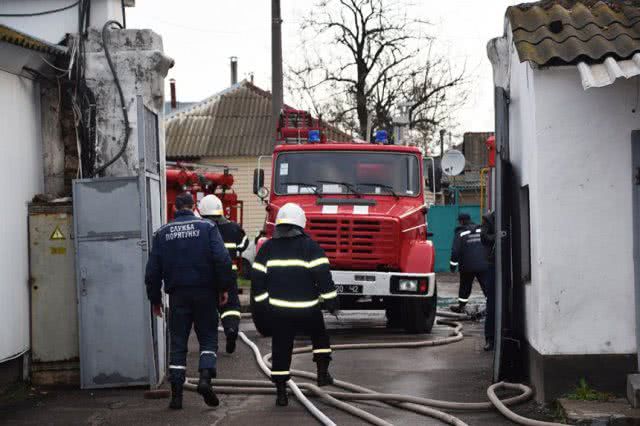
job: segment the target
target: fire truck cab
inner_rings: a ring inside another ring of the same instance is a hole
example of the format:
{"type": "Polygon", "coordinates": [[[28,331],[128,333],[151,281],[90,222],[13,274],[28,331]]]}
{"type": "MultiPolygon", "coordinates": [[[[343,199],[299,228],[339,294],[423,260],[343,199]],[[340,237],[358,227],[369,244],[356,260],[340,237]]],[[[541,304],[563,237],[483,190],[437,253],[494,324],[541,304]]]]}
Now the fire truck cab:
{"type": "MultiPolygon", "coordinates": [[[[272,237],[275,226],[275,218],[280,207],[289,202],[298,203],[304,210],[307,217],[306,232],[321,245],[330,261],[333,278],[338,290],[341,309],[385,309],[388,327],[401,328],[413,333],[431,332],[436,313],[437,291],[434,270],[434,247],[428,240],[422,154],[419,148],[386,144],[383,135],[377,138],[380,143],[337,143],[326,139],[320,122],[296,110],[297,119],[284,118],[279,129],[280,142],[275,148],[272,157],[272,176],[270,189],[264,188],[263,173],[259,168],[254,175],[254,191],[266,204],[265,238],[272,237]],[[294,128],[282,126],[293,121],[297,124],[294,128]]],[[[257,328],[264,334],[269,334],[259,322],[260,313],[253,310],[257,328]]]]}

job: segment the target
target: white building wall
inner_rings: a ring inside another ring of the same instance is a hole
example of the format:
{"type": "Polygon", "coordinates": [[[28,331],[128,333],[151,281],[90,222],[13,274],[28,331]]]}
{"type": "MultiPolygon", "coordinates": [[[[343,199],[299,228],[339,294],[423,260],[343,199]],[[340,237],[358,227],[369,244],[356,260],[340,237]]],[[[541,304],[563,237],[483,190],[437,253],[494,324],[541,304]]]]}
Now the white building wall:
{"type": "Polygon", "coordinates": [[[0,363],[29,349],[29,291],[27,205],[34,195],[44,190],[40,123],[40,95],[38,85],[31,80],[0,71],[0,127],[2,134],[0,141],[0,157],[3,161],[0,170],[0,200],[3,200],[2,219],[0,223],[0,270],[2,274],[0,281],[0,358],[0,363]]]}
{"type": "MultiPolygon", "coordinates": [[[[78,6],[66,10],[50,14],[26,17],[0,17],[0,23],[30,35],[54,44],[60,43],[67,33],[76,33],[78,29],[78,6]]],[[[73,4],[75,0],[1,0],[0,5],[0,14],[31,13],[57,9],[73,4]]],[[[108,19],[116,19],[122,23],[121,0],[92,0],[91,7],[90,26],[100,28],[108,19]]]]}
{"type": "Polygon", "coordinates": [[[545,232],[537,232],[533,238],[538,244],[532,263],[536,263],[532,287],[537,287],[539,337],[536,349],[542,354],[620,354],[636,352],[635,332],[632,201],[631,132],[640,128],[640,115],[631,111],[637,107],[637,77],[631,80],[622,79],[608,87],[583,91],[576,66],[535,71],[536,111],[537,189],[535,202],[536,227],[545,232]]]}
{"type": "MultiPolygon", "coordinates": [[[[536,141],[536,111],[535,104],[536,96],[534,76],[534,71],[528,63],[521,63],[512,43],[509,40],[511,48],[510,101],[509,115],[510,125],[509,133],[510,139],[509,151],[511,160],[514,164],[520,185],[529,185],[530,197],[531,244],[532,262],[532,275],[534,280],[539,275],[537,271],[537,264],[534,260],[540,251],[537,237],[540,227],[537,213],[539,195],[538,190],[540,186],[537,181],[538,163],[536,141]]],[[[529,342],[533,347],[538,348],[541,337],[540,317],[541,313],[539,297],[540,286],[526,285],[525,290],[526,317],[525,334],[529,342]]],[[[512,34],[509,29],[506,34],[512,34]]]]}
{"type": "Polygon", "coordinates": [[[637,80],[618,80],[613,86],[583,91],[577,67],[556,67],[536,70],[520,62],[514,51],[511,58],[510,155],[521,185],[529,185],[530,199],[532,282],[525,285],[526,335],[531,346],[542,355],[601,354],[619,354],[634,353],[636,346],[635,332],[632,219],[631,131],[640,128],[640,117],[631,111],[637,107],[637,80]]]}

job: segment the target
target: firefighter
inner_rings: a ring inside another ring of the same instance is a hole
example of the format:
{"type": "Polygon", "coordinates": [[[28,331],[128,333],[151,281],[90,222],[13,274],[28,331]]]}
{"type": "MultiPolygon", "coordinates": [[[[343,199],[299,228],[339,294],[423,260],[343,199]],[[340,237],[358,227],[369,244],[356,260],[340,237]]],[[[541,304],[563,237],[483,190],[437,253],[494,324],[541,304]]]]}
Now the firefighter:
{"type": "Polygon", "coordinates": [[[277,388],[276,406],[288,406],[286,383],[290,377],[290,369],[294,339],[299,331],[311,336],[313,348],[313,359],[317,366],[317,386],[325,386],[333,383],[333,379],[328,371],[331,355],[330,341],[325,326],[321,308],[323,307],[333,314],[337,313],[337,292],[331,276],[329,261],[321,247],[302,231],[306,224],[305,212],[296,204],[287,203],[278,211],[273,238],[265,243],[258,252],[252,269],[252,283],[254,302],[269,304],[270,319],[273,331],[272,342],[273,363],[271,377],[277,388]]]}
{"type": "Polygon", "coordinates": [[[199,202],[199,209],[200,213],[204,218],[212,221],[216,224],[231,258],[233,263],[233,284],[229,291],[229,299],[226,305],[220,307],[220,316],[226,338],[226,353],[232,353],[235,351],[241,317],[240,306],[237,283],[237,263],[241,254],[248,247],[248,240],[243,229],[236,223],[227,219],[224,215],[223,206],[221,201],[216,195],[207,195],[199,202]]]}
{"type": "Polygon", "coordinates": [[[474,279],[479,281],[482,290],[486,297],[486,285],[488,265],[486,249],[481,240],[481,228],[472,222],[468,214],[463,213],[458,216],[459,226],[456,228],[450,263],[452,273],[458,268],[460,275],[460,281],[458,305],[449,307],[453,312],[460,313],[464,312],[465,308],[470,296],[474,279]]]}
{"type": "Polygon", "coordinates": [[[145,279],[148,297],[152,305],[154,314],[161,317],[163,309],[161,291],[163,281],[164,290],[169,296],[170,361],[169,372],[172,394],[169,408],[181,410],[183,387],[185,377],[189,335],[193,325],[200,345],[199,370],[200,376],[197,389],[208,406],[217,406],[219,402],[211,387],[211,379],[216,376],[217,326],[218,319],[217,304],[225,305],[228,296],[227,292],[232,284],[231,260],[216,225],[211,222],[196,217],[192,211],[194,202],[190,193],[183,193],[176,198],[176,213],[174,221],[158,229],[154,235],[152,248],[146,270],[145,279]]]}
{"type": "Polygon", "coordinates": [[[487,301],[485,325],[485,339],[486,341],[484,351],[490,351],[494,349],[495,321],[495,242],[496,238],[495,221],[495,211],[483,216],[481,228],[481,240],[487,251],[488,267],[485,288],[487,301]]]}

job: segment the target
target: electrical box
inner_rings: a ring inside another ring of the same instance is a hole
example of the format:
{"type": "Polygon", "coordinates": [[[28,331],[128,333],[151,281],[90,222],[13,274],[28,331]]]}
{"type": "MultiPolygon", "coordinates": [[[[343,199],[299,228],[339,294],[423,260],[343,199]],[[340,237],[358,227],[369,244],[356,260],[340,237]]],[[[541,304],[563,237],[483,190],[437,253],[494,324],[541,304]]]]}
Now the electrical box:
{"type": "Polygon", "coordinates": [[[79,385],[79,357],[77,305],[73,235],[73,224],[72,207],[70,203],[31,203],[29,207],[29,230],[31,317],[32,382],[39,385],[58,384],[79,385]]]}

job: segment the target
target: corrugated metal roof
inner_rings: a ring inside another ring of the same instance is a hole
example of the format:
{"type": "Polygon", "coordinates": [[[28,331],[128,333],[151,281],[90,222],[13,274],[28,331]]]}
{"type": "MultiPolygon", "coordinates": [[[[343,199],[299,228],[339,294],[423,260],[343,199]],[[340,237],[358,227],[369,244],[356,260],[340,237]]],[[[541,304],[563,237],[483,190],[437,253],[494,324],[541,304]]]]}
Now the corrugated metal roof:
{"type": "Polygon", "coordinates": [[[598,62],[607,57],[618,59],[628,59],[640,50],[640,1],[634,0],[605,1],[601,0],[546,0],[543,1],[512,6],[507,9],[507,14],[513,33],[513,39],[521,61],[527,61],[540,65],[557,65],[576,64],[580,62],[598,62]]]}
{"type": "Polygon", "coordinates": [[[605,59],[603,63],[589,64],[582,62],[578,64],[578,69],[580,73],[583,87],[586,90],[591,88],[604,87],[613,84],[619,78],[629,78],[640,75],[640,53],[636,53],[631,59],[627,60],[618,61],[612,58],[605,59]]]}
{"type": "MultiPolygon", "coordinates": [[[[261,89],[244,79],[243,81],[194,105],[171,115],[166,121],[167,158],[185,158],[251,156],[268,155],[272,153],[275,142],[271,114],[271,94],[261,89]]],[[[329,137],[334,140],[344,140],[351,137],[336,129],[329,129],[329,137]]]]}
{"type": "Polygon", "coordinates": [[[54,55],[67,55],[67,49],[61,46],[54,45],[47,42],[28,35],[7,26],[0,24],[0,41],[4,41],[18,46],[37,51],[54,55]]]}

